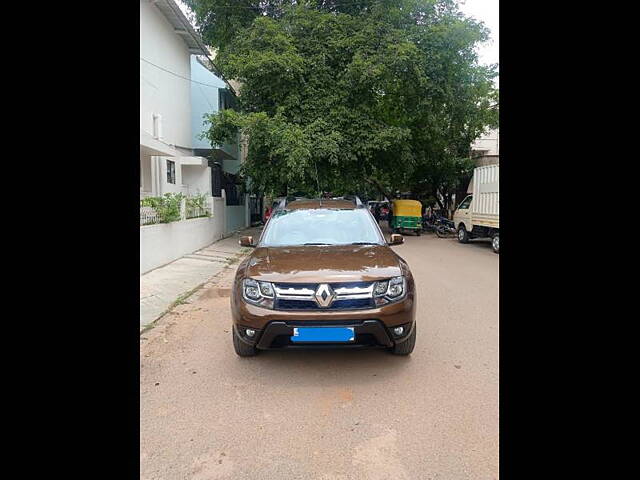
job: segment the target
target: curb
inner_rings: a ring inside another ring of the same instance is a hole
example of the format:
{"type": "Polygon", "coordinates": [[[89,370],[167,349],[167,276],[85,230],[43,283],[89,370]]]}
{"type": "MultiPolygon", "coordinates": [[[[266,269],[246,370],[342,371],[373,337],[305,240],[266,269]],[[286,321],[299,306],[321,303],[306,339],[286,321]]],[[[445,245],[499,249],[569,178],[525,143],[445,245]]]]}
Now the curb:
{"type": "Polygon", "coordinates": [[[240,251],[232,257],[227,260],[227,266],[195,287],[188,291],[180,295],[161,313],[152,321],[140,328],[140,336],[155,327],[158,321],[168,314],[177,306],[182,304],[205,285],[220,276],[228,268],[242,258],[247,255],[248,252],[244,252],[240,251]]]}

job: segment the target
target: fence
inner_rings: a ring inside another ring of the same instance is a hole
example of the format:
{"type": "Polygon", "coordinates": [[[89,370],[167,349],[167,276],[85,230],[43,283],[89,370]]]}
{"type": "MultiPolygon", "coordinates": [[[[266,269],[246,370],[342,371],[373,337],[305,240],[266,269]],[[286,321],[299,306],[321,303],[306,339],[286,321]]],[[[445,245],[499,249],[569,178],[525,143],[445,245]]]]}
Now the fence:
{"type": "Polygon", "coordinates": [[[196,218],[203,217],[208,217],[212,215],[212,208],[208,205],[204,205],[192,204],[190,205],[186,205],[184,210],[186,219],[196,218]]]}
{"type": "Polygon", "coordinates": [[[146,206],[140,205],[140,226],[161,223],[160,216],[153,207],[146,206]]]}
{"type": "Polygon", "coordinates": [[[140,275],[171,262],[185,255],[199,250],[224,237],[225,229],[226,208],[224,199],[208,197],[207,204],[211,206],[212,212],[211,216],[167,223],[160,222],[156,224],[150,224],[139,229],[140,235],[140,275]]]}
{"type": "Polygon", "coordinates": [[[156,208],[144,204],[142,199],[140,203],[140,226],[174,222],[187,219],[206,217],[211,217],[213,213],[212,198],[192,197],[194,198],[184,198],[180,201],[179,212],[176,205],[173,209],[170,207],[159,207],[160,211],[156,208]]]}

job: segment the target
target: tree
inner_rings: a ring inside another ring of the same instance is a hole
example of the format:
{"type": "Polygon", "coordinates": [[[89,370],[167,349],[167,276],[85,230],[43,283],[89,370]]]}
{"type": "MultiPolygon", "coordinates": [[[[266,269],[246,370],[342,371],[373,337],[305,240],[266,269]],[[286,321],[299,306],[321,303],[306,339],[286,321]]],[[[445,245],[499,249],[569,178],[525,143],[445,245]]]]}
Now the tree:
{"type": "Polygon", "coordinates": [[[241,173],[251,177],[253,189],[280,194],[287,190],[350,192],[370,190],[372,186],[385,193],[415,189],[448,202],[459,175],[469,169],[469,147],[485,128],[497,124],[496,93],[492,83],[494,69],[478,65],[474,47],[488,37],[485,27],[459,13],[453,0],[365,0],[358,2],[331,0],[243,0],[232,5],[228,0],[188,0],[205,40],[218,49],[216,64],[224,76],[242,82],[237,111],[228,110],[209,116],[210,128],[205,136],[213,143],[228,141],[242,131],[249,137],[248,156],[241,173]]]}

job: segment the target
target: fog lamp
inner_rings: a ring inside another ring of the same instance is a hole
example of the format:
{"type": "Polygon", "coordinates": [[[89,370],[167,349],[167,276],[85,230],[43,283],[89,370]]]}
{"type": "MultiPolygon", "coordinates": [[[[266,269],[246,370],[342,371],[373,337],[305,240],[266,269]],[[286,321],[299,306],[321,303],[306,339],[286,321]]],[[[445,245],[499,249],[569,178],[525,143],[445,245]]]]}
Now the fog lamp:
{"type": "Polygon", "coordinates": [[[246,329],[245,332],[248,337],[253,337],[255,334],[255,330],[251,329],[246,329]]]}
{"type": "Polygon", "coordinates": [[[404,327],[400,326],[393,329],[394,334],[397,336],[398,336],[402,335],[404,331],[404,327]]]}

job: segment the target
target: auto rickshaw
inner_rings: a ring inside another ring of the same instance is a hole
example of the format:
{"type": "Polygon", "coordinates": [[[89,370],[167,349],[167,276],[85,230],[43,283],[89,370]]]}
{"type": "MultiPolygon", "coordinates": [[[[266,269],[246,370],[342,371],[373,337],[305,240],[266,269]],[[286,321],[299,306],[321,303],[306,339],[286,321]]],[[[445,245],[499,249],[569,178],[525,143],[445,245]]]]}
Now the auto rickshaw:
{"type": "Polygon", "coordinates": [[[402,200],[398,199],[392,201],[392,211],[390,214],[389,226],[394,233],[400,233],[401,230],[414,230],[418,236],[421,234],[422,226],[422,203],[416,200],[402,200]]]}

